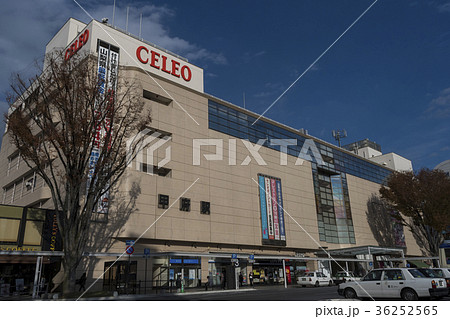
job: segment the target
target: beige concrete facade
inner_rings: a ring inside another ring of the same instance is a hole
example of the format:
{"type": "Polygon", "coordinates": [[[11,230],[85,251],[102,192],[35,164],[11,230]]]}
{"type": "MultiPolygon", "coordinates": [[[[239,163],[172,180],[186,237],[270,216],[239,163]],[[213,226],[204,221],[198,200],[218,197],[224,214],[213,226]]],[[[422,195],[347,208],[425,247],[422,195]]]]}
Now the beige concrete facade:
{"type": "MultiPolygon", "coordinates": [[[[371,245],[377,246],[367,221],[366,215],[368,199],[379,190],[380,184],[347,174],[348,187],[356,244],[333,244],[319,240],[317,211],[311,162],[304,161],[302,165],[295,165],[296,157],[288,155],[288,165],[280,165],[280,152],[266,147],[261,147],[259,153],[267,165],[258,165],[242,142],[234,137],[209,129],[208,118],[208,100],[213,100],[252,115],[247,111],[201,92],[174,82],[136,66],[120,67],[119,76],[134,80],[142,89],[172,100],[168,106],[145,98],[145,104],[152,114],[151,128],[170,133],[171,140],[155,152],[153,160],[156,164],[166,156],[166,148],[170,145],[171,160],[164,166],[171,170],[170,177],[153,175],[140,171],[136,161],[127,170],[118,187],[116,202],[111,202],[111,214],[115,214],[119,204],[129,201],[129,193],[134,185],[139,185],[140,190],[131,214],[122,220],[116,215],[121,227],[120,232],[101,244],[97,241],[92,243],[90,253],[107,252],[112,256],[88,257],[80,268],[81,274],[88,265],[88,277],[93,278],[104,278],[105,263],[117,260],[114,256],[124,252],[126,240],[133,240],[142,236],[135,246],[135,255],[130,259],[137,262],[137,280],[144,280],[144,248],[150,248],[151,252],[147,267],[148,280],[167,280],[169,275],[159,268],[170,267],[168,259],[172,256],[187,256],[198,260],[202,284],[211,272],[211,259],[218,258],[229,260],[232,253],[239,253],[243,271],[249,272],[253,268],[247,262],[247,255],[270,256],[275,260],[287,256],[294,258],[298,252],[313,258],[321,245],[334,249],[371,245]],[[286,246],[262,245],[261,218],[258,179],[258,173],[281,179],[285,216],[286,246]],[[204,154],[215,154],[214,146],[201,146],[201,165],[194,165],[193,139],[223,139],[223,159],[213,161],[205,159],[204,154]],[[181,211],[178,198],[184,193],[183,197],[192,199],[190,212],[181,211]],[[158,208],[158,194],[170,195],[169,209],[158,208]],[[236,142],[236,165],[230,165],[230,139],[236,142]],[[210,215],[200,214],[200,201],[210,202],[210,215]],[[247,165],[240,165],[248,155],[252,161],[247,165]]],[[[0,153],[0,183],[3,188],[3,204],[51,208],[50,192],[38,176],[31,188],[24,186],[34,176],[19,155],[16,159],[14,148],[5,134],[0,153]]],[[[420,251],[410,233],[405,230],[408,255],[420,255],[420,251]]],[[[316,262],[307,260],[307,268],[318,267],[316,262]]],[[[337,146],[322,142],[333,149],[337,146]]],[[[357,155],[341,150],[352,156],[357,155]]],[[[98,289],[103,284],[99,280],[98,289]]]]}

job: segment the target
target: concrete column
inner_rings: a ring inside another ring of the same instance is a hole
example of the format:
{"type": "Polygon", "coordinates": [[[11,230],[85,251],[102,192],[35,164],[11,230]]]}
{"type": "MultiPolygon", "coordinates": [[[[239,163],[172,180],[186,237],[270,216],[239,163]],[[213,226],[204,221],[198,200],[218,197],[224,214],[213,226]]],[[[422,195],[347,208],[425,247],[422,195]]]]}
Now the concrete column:
{"type": "Polygon", "coordinates": [[[201,282],[204,287],[204,284],[208,282],[207,276],[208,277],[209,275],[209,267],[208,260],[211,258],[207,257],[201,257],[201,282]]]}

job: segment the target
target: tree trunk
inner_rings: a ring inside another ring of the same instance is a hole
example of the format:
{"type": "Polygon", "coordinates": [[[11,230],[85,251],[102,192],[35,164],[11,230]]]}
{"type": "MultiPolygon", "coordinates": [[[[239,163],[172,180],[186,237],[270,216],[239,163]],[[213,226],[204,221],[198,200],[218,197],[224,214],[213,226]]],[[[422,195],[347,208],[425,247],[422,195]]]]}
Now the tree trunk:
{"type": "Polygon", "coordinates": [[[70,255],[66,253],[64,257],[63,258],[64,274],[63,289],[63,295],[66,295],[70,293],[75,291],[76,285],[75,287],[76,273],[77,263],[77,259],[70,255]]]}

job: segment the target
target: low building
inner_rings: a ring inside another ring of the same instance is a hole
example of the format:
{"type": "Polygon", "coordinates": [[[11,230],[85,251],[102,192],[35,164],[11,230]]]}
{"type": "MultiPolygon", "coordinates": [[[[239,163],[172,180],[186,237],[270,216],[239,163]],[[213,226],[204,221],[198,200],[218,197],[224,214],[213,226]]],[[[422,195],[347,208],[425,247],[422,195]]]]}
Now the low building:
{"type": "Polygon", "coordinates": [[[413,170],[411,161],[395,153],[391,153],[383,154],[381,151],[381,146],[378,144],[367,139],[359,141],[344,146],[342,147],[350,151],[351,151],[360,156],[367,159],[396,171],[411,171],[413,170]]]}

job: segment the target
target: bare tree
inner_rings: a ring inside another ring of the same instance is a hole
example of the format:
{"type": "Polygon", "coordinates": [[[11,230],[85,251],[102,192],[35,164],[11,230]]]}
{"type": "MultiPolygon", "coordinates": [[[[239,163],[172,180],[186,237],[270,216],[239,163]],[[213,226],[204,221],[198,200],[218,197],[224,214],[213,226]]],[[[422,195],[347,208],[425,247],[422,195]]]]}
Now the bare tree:
{"type": "Polygon", "coordinates": [[[443,233],[450,223],[450,178],[444,171],[436,170],[422,169],[418,173],[410,172],[395,172],[390,175],[385,185],[381,187],[380,194],[393,208],[401,213],[398,217],[402,224],[410,229],[421,249],[432,256],[437,256],[439,253],[439,246],[443,240],[443,233]]]}
{"type": "Polygon", "coordinates": [[[26,81],[19,75],[15,76],[11,84],[12,91],[8,99],[10,110],[6,117],[8,134],[28,166],[43,178],[51,193],[54,207],[58,212],[58,222],[63,241],[64,293],[73,291],[76,271],[88,242],[89,231],[94,214],[108,211],[108,195],[112,186],[117,183],[127,167],[130,153],[134,155],[140,141],[131,138],[151,122],[150,114],[145,113],[142,97],[142,92],[137,85],[127,80],[125,76],[110,78],[109,83],[99,75],[96,57],[78,54],[65,61],[61,52],[57,52],[45,57],[44,70],[26,81]]]}

